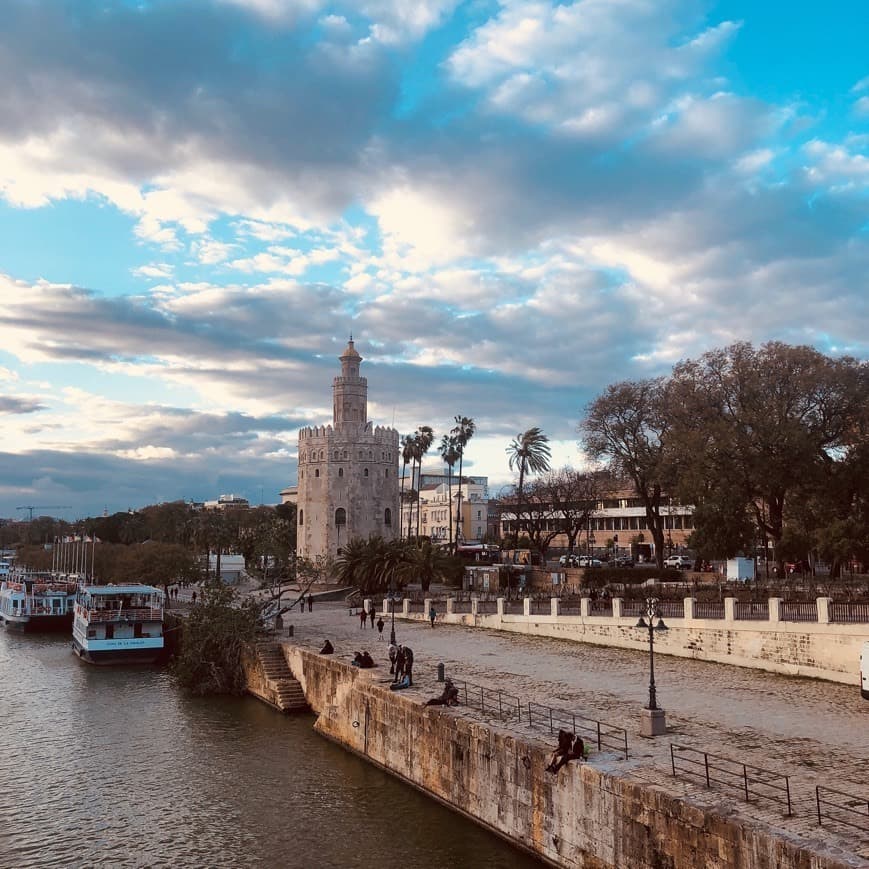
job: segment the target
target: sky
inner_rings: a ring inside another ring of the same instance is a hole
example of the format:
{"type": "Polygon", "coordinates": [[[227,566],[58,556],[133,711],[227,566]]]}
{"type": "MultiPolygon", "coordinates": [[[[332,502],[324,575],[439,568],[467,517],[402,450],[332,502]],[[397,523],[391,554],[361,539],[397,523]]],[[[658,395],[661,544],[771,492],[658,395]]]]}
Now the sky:
{"type": "Polygon", "coordinates": [[[0,517],[46,513],[70,519],[180,498],[202,500],[229,493],[272,504],[296,480],[297,429],[331,418],[331,380],[351,331],[369,382],[369,418],[407,433],[426,423],[442,435],[457,414],[475,418],[478,433],[467,447],[465,469],[489,476],[493,493],[512,480],[504,448],[517,433],[538,425],[552,438],[554,464],[583,466],[576,428],[586,405],[611,382],[666,374],[675,362],[739,340],[779,340],[866,359],[869,342],[869,4],[859,0],[827,4],[790,0],[468,0],[169,0],[87,3],[76,0],[4,0],[0,13],[0,517]]]}

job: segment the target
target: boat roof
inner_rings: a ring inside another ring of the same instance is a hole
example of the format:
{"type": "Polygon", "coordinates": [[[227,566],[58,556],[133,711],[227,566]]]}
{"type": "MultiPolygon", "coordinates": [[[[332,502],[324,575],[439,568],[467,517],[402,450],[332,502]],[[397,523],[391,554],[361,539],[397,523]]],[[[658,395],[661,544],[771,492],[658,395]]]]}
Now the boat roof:
{"type": "Polygon", "coordinates": [[[152,586],[140,584],[111,585],[87,586],[83,586],[82,590],[87,593],[93,595],[106,595],[108,596],[120,594],[162,594],[162,590],[152,586]]]}

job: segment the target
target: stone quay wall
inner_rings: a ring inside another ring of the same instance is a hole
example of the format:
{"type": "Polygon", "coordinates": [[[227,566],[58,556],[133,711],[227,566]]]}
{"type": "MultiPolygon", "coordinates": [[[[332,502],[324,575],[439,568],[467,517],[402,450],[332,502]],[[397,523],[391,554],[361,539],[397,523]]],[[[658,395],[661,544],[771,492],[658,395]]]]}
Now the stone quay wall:
{"type": "MultiPolygon", "coordinates": [[[[770,618],[765,621],[736,619],[736,599],[724,599],[724,618],[716,619],[694,617],[694,601],[686,597],[682,617],[666,615],[664,619],[669,630],[655,633],[655,650],[660,653],[765,670],[788,675],[818,678],[853,685],[859,685],[859,662],[862,645],[869,640],[869,623],[831,624],[823,617],[829,606],[826,597],[817,600],[820,618],[818,622],[785,622],[778,619],[778,600],[769,600],[770,618]]],[[[478,601],[471,600],[471,612],[455,612],[452,600],[435,601],[438,621],[614,647],[643,650],[648,648],[648,632],[636,628],[638,615],[622,616],[623,600],[613,599],[612,615],[592,614],[589,599],[582,599],[580,614],[561,614],[559,598],[551,598],[548,614],[533,613],[531,598],[524,599],[524,614],[505,613],[505,600],[498,598],[495,613],[482,613],[478,601]]],[[[411,612],[411,601],[396,602],[396,618],[425,621],[431,601],[425,601],[421,612],[411,612]]],[[[385,600],[382,611],[389,611],[385,600]]]]}
{"type": "Polygon", "coordinates": [[[464,717],[459,710],[423,707],[418,698],[394,692],[375,682],[376,671],[361,671],[334,659],[285,643],[282,648],[294,676],[302,682],[308,703],[318,715],[315,730],[556,867],[576,869],[845,869],[846,864],[833,856],[807,850],[758,822],[708,810],[657,787],[627,779],[630,766],[604,760],[594,764],[569,763],[556,777],[544,772],[550,750],[483,722],[464,717]]]}

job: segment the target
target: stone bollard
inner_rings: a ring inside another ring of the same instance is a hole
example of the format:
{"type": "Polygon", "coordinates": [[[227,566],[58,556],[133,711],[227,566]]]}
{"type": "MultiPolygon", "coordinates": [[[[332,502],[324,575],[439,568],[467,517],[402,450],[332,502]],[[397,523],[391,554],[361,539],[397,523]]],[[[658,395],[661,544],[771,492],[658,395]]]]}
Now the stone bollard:
{"type": "Polygon", "coordinates": [[[479,603],[479,598],[475,597],[471,597],[471,615],[475,617],[478,615],[479,603]]]}
{"type": "Polygon", "coordinates": [[[620,598],[612,598],[612,612],[614,618],[622,618],[622,610],[623,600],[620,598]]]}
{"type": "Polygon", "coordinates": [[[690,620],[694,618],[694,597],[687,597],[683,599],[683,606],[684,616],[685,620],[690,620]]]}
{"type": "Polygon", "coordinates": [[[403,617],[407,618],[410,614],[410,610],[411,600],[408,598],[402,598],[402,613],[403,617]]]}
{"type": "Polygon", "coordinates": [[[455,610],[455,598],[449,597],[446,601],[446,613],[451,616],[455,610]]]}
{"type": "Polygon", "coordinates": [[[733,623],[735,620],[735,607],[736,599],[731,597],[724,597],[724,619],[726,623],[733,623]]]}
{"type": "Polygon", "coordinates": [[[561,599],[553,596],[550,600],[551,608],[551,616],[556,617],[560,616],[561,612],[561,599]]]}
{"type": "Polygon", "coordinates": [[[529,597],[525,597],[523,600],[523,615],[527,617],[531,617],[531,607],[532,599],[529,597]]]}
{"type": "Polygon", "coordinates": [[[425,598],[423,604],[423,615],[424,619],[428,619],[430,611],[432,604],[432,599],[428,598],[425,598]]]}
{"type": "Polygon", "coordinates": [[[364,599],[362,604],[364,612],[367,614],[370,613],[373,604],[371,599],[364,599]]]}
{"type": "Polygon", "coordinates": [[[782,599],[780,598],[774,597],[768,599],[768,606],[769,622],[772,624],[776,624],[780,622],[781,610],[780,610],[782,599]]]}
{"type": "Polygon", "coordinates": [[[816,601],[818,616],[818,624],[830,624],[830,608],[831,598],[827,597],[817,597],[816,601]]]}
{"type": "Polygon", "coordinates": [[[500,618],[504,616],[505,606],[505,598],[500,597],[496,599],[496,606],[497,614],[500,618]]]}
{"type": "Polygon", "coordinates": [[[439,663],[437,666],[437,682],[444,682],[445,678],[445,667],[443,663],[439,663]]]}
{"type": "Polygon", "coordinates": [[[382,605],[382,615],[389,615],[390,611],[389,606],[390,602],[388,598],[384,598],[382,605]]]}
{"type": "Polygon", "coordinates": [[[580,600],[580,614],[581,618],[588,618],[590,614],[590,609],[591,599],[587,597],[582,597],[580,600]]]}

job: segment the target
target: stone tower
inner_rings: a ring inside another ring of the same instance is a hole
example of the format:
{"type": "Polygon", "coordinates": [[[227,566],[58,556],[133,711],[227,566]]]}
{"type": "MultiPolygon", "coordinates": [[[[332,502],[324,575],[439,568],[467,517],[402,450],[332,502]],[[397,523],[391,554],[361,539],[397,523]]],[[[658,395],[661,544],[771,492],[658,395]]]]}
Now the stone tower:
{"type": "Polygon", "coordinates": [[[394,428],[373,427],[367,418],[367,380],[359,374],[362,359],[351,338],[340,359],[341,373],[333,379],[333,421],[331,425],[302,428],[299,433],[298,449],[297,548],[299,556],[310,558],[321,556],[336,557],[341,549],[351,538],[375,536],[391,539],[398,533],[400,520],[398,467],[399,435],[394,428]]]}

